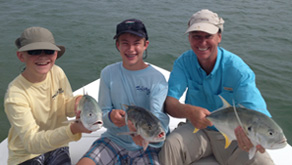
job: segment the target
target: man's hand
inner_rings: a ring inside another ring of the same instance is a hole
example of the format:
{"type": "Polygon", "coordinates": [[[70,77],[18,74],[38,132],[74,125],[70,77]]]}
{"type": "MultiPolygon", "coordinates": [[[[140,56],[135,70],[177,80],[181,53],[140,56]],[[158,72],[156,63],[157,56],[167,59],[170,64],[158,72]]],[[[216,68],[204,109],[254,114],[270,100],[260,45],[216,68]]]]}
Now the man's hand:
{"type": "Polygon", "coordinates": [[[167,113],[174,117],[179,118],[186,118],[198,129],[202,129],[208,127],[206,126],[210,126],[214,125],[210,121],[206,119],[206,116],[210,115],[210,113],[207,109],[195,106],[188,104],[184,104],[180,103],[178,99],[177,99],[173,97],[169,96],[166,98],[165,105],[165,109],[167,113]]]}
{"type": "Polygon", "coordinates": [[[195,128],[199,129],[203,129],[207,127],[207,126],[211,126],[213,125],[211,121],[209,121],[206,117],[211,114],[210,113],[207,109],[195,106],[188,105],[188,114],[187,119],[192,123],[195,128]]]}
{"type": "MultiPolygon", "coordinates": [[[[238,145],[241,149],[247,152],[253,147],[254,147],[250,140],[244,131],[241,126],[238,126],[235,130],[235,134],[237,139],[238,145]]],[[[256,147],[259,152],[264,153],[265,151],[265,147],[264,149],[261,145],[257,145],[256,147]]]]}

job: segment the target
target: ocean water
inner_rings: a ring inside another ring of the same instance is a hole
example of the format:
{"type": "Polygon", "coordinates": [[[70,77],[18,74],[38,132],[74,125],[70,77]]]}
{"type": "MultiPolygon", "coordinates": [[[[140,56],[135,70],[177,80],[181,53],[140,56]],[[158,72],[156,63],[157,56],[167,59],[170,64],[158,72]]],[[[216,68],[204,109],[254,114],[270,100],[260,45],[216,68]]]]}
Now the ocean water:
{"type": "Polygon", "coordinates": [[[57,44],[66,46],[66,53],[56,63],[64,69],[70,81],[73,91],[100,77],[100,70],[107,65],[121,60],[118,52],[115,47],[113,37],[115,33],[116,24],[125,19],[132,18],[139,18],[145,23],[149,36],[150,44],[146,61],[171,71],[174,60],[182,53],[190,48],[187,37],[184,33],[187,27],[187,23],[192,14],[201,9],[209,9],[219,14],[225,20],[223,36],[220,46],[240,56],[255,72],[257,85],[266,101],[273,118],[283,129],[289,143],[292,144],[292,119],[292,39],[292,2],[288,0],[256,0],[252,1],[246,0],[231,1],[225,0],[215,1],[207,0],[203,1],[195,0],[189,1],[167,0],[159,1],[151,0],[147,1],[123,0],[85,0],[79,1],[75,0],[49,1],[27,0],[0,0],[0,66],[1,70],[0,91],[0,141],[7,137],[10,125],[4,112],[3,101],[8,84],[20,73],[24,66],[16,57],[16,49],[14,42],[25,28],[32,26],[42,26],[53,32],[57,44]]]}

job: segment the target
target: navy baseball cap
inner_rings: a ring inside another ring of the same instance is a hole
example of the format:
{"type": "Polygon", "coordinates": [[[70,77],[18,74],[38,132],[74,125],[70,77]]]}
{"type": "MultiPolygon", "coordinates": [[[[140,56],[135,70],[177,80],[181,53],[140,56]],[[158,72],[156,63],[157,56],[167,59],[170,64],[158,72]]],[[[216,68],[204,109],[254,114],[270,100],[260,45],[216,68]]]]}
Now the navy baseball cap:
{"type": "Polygon", "coordinates": [[[138,36],[146,39],[147,41],[148,39],[148,37],[145,25],[144,26],[143,22],[137,19],[127,19],[118,24],[116,30],[116,34],[113,39],[117,39],[121,34],[126,33],[131,33],[138,36]]]}

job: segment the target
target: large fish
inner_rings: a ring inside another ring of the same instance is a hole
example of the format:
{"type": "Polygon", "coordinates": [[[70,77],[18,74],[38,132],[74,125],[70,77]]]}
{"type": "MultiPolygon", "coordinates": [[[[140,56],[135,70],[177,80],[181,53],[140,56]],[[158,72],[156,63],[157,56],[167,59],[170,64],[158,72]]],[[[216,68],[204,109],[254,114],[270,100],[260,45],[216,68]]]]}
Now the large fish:
{"type": "MultiPolygon", "coordinates": [[[[249,150],[249,159],[253,158],[256,152],[256,145],[260,144],[262,146],[266,149],[279,149],[285,147],[287,144],[287,140],[282,130],[273,119],[264,114],[257,111],[248,109],[243,107],[232,107],[225,99],[220,96],[220,97],[223,102],[224,106],[218,110],[214,111],[208,116],[206,118],[211,121],[214,125],[225,138],[225,148],[227,148],[233,140],[237,140],[234,131],[236,127],[241,126],[247,135],[254,146],[253,148],[249,150]]],[[[194,134],[199,130],[195,129],[194,134]]]]}
{"type": "Polygon", "coordinates": [[[124,104],[126,111],[125,120],[128,125],[128,119],[132,122],[136,129],[136,132],[133,132],[119,133],[119,135],[140,135],[145,140],[143,143],[143,148],[145,151],[147,147],[149,142],[160,142],[165,140],[165,132],[163,128],[162,127],[160,120],[149,111],[141,107],[135,106],[129,106],[124,104]]]}
{"type": "Polygon", "coordinates": [[[101,128],[103,124],[102,117],[102,112],[97,102],[94,98],[89,95],[85,95],[84,94],[79,102],[77,109],[81,111],[80,115],[80,119],[85,128],[86,128],[91,131],[95,131],[101,128]]]}

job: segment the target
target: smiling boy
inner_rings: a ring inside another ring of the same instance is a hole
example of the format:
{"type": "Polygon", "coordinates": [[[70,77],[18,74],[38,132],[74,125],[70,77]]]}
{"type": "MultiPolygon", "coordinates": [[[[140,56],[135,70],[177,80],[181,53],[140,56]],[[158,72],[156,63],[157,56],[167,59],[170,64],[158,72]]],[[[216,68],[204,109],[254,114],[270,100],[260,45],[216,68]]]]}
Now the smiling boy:
{"type": "Polygon", "coordinates": [[[125,122],[125,111],[121,104],[134,105],[142,107],[152,112],[155,116],[159,118],[163,126],[164,131],[168,132],[169,117],[163,111],[163,105],[167,92],[167,82],[162,74],[150,65],[144,62],[143,57],[149,44],[147,32],[145,26],[140,20],[134,19],[128,19],[118,24],[116,34],[113,39],[116,39],[116,46],[122,58],[122,62],[118,62],[110,65],[104,68],[101,73],[99,93],[99,103],[102,109],[104,125],[107,129],[100,139],[97,139],[78,164],[137,164],[159,164],[158,159],[158,153],[164,142],[156,143],[150,143],[145,152],[142,146],[144,139],[139,135],[133,136],[117,134],[136,130],[130,123],[128,127],[125,122]]]}
{"type": "Polygon", "coordinates": [[[76,115],[76,107],[81,97],[79,96],[73,97],[72,90],[68,80],[65,74],[61,68],[55,64],[56,59],[62,56],[65,51],[65,47],[55,45],[55,41],[51,32],[47,29],[40,27],[31,27],[24,30],[19,38],[15,42],[18,49],[17,54],[18,59],[25,64],[25,68],[9,85],[4,99],[5,112],[11,125],[8,136],[8,143],[9,153],[8,164],[61,164],[71,164],[68,145],[69,141],[76,141],[80,139],[82,132],[90,132],[80,123],[65,124],[64,121],[67,121],[67,116],[72,117],[76,115]]]}

